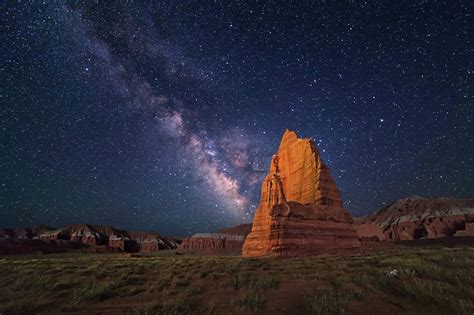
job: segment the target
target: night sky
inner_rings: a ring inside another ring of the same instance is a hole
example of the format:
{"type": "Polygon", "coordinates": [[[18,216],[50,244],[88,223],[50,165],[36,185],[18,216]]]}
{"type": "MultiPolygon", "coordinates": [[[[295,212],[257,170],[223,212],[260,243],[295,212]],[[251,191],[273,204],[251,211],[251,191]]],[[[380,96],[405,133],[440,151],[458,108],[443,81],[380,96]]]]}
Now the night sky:
{"type": "Polygon", "coordinates": [[[3,1],[1,5],[1,87],[0,226],[29,226],[40,223],[55,226],[77,223],[105,224],[135,230],[154,230],[166,235],[187,235],[251,221],[259,201],[261,184],[286,127],[298,132],[299,136],[314,138],[340,189],[347,208],[355,217],[375,210],[400,198],[412,195],[474,197],[473,158],[474,154],[473,9],[468,1],[387,1],[377,4],[337,1],[280,2],[202,1],[123,1],[112,4],[105,1],[32,1],[3,1]]]}

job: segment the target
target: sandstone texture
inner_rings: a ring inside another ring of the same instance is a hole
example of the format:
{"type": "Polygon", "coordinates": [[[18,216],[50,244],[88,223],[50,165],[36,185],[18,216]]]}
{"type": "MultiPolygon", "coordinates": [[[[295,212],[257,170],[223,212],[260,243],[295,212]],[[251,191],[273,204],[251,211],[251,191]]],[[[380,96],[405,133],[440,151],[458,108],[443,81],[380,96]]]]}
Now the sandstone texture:
{"type": "Polygon", "coordinates": [[[227,228],[219,230],[215,233],[199,233],[184,239],[182,243],[179,247],[180,250],[187,251],[193,251],[212,254],[213,253],[227,253],[240,254],[246,237],[250,232],[251,228],[251,224],[242,224],[235,227],[227,228]]]}
{"type": "Polygon", "coordinates": [[[474,221],[474,199],[438,198],[434,198],[430,199],[417,196],[402,199],[395,202],[389,206],[380,210],[373,214],[356,219],[357,229],[360,237],[365,237],[376,236],[381,239],[392,240],[406,240],[438,238],[457,236],[474,236],[472,225],[474,221]],[[380,233],[384,233],[382,238],[380,233]]]}
{"type": "Polygon", "coordinates": [[[285,130],[278,152],[272,159],[270,167],[270,173],[266,178],[262,186],[261,201],[254,218],[251,232],[246,239],[242,251],[243,256],[254,256],[273,255],[287,257],[333,253],[357,250],[360,246],[357,234],[353,226],[353,219],[344,207],[336,184],[314,143],[311,139],[299,139],[294,131],[285,130]]]}
{"type": "Polygon", "coordinates": [[[384,234],[382,229],[376,224],[375,223],[370,221],[368,222],[357,224],[357,220],[355,220],[355,228],[359,237],[359,239],[370,239],[376,241],[382,241],[386,240],[385,234],[384,234]]]}

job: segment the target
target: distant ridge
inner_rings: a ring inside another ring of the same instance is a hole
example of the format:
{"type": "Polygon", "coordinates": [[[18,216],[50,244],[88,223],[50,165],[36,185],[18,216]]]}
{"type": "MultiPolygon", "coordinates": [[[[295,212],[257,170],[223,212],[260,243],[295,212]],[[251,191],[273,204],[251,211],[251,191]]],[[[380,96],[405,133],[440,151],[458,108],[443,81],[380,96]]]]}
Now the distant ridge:
{"type": "Polygon", "coordinates": [[[0,228],[0,253],[12,254],[21,253],[38,250],[41,251],[52,252],[81,248],[81,249],[88,248],[92,250],[109,251],[136,252],[152,252],[161,250],[176,249],[181,241],[180,239],[162,236],[157,233],[151,232],[131,232],[106,225],[74,224],[59,228],[53,228],[42,225],[34,226],[31,228],[0,228]],[[82,244],[85,246],[77,246],[77,244],[82,244]]]}
{"type": "Polygon", "coordinates": [[[474,198],[461,199],[448,197],[426,198],[417,195],[400,199],[385,207],[371,214],[355,219],[359,235],[365,237],[376,236],[380,239],[393,240],[410,240],[424,238],[435,238],[459,236],[474,236],[471,229],[474,222],[474,198]]]}

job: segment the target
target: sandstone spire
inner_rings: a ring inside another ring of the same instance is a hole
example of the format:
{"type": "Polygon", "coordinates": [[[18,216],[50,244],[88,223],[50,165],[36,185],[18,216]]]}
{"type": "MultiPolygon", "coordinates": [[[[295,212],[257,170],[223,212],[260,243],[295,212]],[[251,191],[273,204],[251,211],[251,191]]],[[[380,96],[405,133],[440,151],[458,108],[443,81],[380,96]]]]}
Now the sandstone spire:
{"type": "Polygon", "coordinates": [[[360,246],[356,233],[352,225],[352,218],[343,206],[339,191],[335,182],[312,140],[298,138],[295,132],[286,129],[277,154],[273,156],[270,168],[270,173],[266,178],[262,186],[261,203],[255,214],[252,230],[244,243],[243,256],[257,256],[271,254],[275,254],[279,256],[294,256],[332,252],[336,250],[356,248],[360,246]]]}

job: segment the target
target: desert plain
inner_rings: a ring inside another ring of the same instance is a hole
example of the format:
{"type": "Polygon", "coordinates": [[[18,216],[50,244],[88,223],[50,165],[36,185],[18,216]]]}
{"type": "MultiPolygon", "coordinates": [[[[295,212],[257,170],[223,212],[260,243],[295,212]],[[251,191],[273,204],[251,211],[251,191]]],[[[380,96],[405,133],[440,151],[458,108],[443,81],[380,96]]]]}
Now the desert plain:
{"type": "Polygon", "coordinates": [[[4,256],[0,261],[0,313],[5,314],[187,314],[424,314],[472,314],[474,307],[474,248],[470,239],[464,239],[456,243],[446,240],[424,240],[382,245],[355,255],[343,256],[325,256],[285,259],[270,257],[251,258],[236,256],[217,256],[188,253],[182,254],[174,250],[145,254],[120,253],[116,254],[65,253],[61,254],[4,256]]]}

